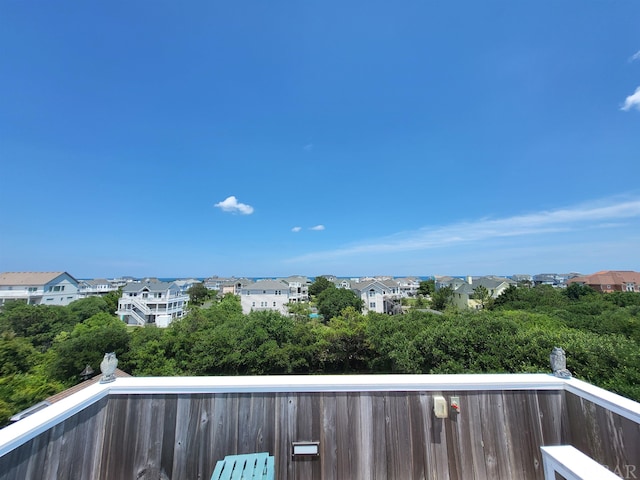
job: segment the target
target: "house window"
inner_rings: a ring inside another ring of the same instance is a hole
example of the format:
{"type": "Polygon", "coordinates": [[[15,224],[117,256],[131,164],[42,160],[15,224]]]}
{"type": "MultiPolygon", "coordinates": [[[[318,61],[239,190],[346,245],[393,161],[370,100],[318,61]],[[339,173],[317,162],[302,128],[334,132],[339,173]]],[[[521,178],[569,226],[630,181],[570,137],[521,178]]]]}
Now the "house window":
{"type": "Polygon", "coordinates": [[[375,291],[372,289],[370,289],[368,293],[369,297],[371,297],[375,296],[375,291]]]}
{"type": "Polygon", "coordinates": [[[370,302],[369,304],[369,308],[375,309],[376,305],[376,303],[374,302],[370,302]]]}
{"type": "Polygon", "coordinates": [[[256,301],[252,302],[252,307],[255,307],[255,302],[256,301]]]}
{"type": "Polygon", "coordinates": [[[37,287],[28,287],[28,292],[35,292],[37,291],[37,287]]]}
{"type": "Polygon", "coordinates": [[[273,303],[273,307],[276,307],[276,303],[275,300],[273,303]]]}

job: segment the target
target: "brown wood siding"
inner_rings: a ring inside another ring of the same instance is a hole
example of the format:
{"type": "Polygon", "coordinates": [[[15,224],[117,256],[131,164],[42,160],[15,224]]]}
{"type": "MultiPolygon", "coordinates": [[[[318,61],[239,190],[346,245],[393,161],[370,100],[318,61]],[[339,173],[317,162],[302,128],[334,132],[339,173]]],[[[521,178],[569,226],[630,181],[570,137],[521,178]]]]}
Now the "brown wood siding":
{"type": "Polygon", "coordinates": [[[598,462],[606,466],[624,478],[640,478],[640,424],[623,417],[572,393],[567,392],[565,396],[569,422],[570,434],[573,446],[598,462]]]}
{"type": "Polygon", "coordinates": [[[544,479],[539,445],[572,444],[602,463],[609,461],[639,463],[640,430],[638,425],[570,394],[559,391],[481,391],[477,392],[440,392],[448,399],[454,395],[460,397],[460,414],[452,413],[448,419],[436,419],[433,413],[433,396],[439,392],[277,393],[244,393],[160,395],[114,395],[104,399],[0,458],[0,479],[108,479],[121,478],[154,479],[209,479],[217,461],[226,455],[266,451],[275,456],[277,480],[439,479],[457,480],[544,479]],[[291,441],[320,440],[320,457],[295,459],[291,458],[291,441]]]}

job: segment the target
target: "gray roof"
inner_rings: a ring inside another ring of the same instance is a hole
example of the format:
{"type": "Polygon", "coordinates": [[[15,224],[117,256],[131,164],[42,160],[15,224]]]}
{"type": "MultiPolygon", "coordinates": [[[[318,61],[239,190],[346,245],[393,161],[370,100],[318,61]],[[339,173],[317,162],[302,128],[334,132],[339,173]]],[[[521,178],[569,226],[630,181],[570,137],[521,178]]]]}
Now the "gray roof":
{"type": "Polygon", "coordinates": [[[90,279],[82,281],[86,284],[91,286],[104,285],[110,285],[111,283],[109,280],[105,279],[90,279]]]}
{"type": "Polygon", "coordinates": [[[486,276],[473,279],[471,284],[466,282],[460,286],[456,290],[455,288],[455,293],[464,293],[470,295],[474,294],[474,290],[479,286],[483,286],[490,291],[495,289],[504,283],[512,284],[516,283],[511,280],[506,278],[491,276],[486,276]]]}
{"type": "Polygon", "coordinates": [[[262,280],[257,282],[251,283],[245,286],[243,284],[243,289],[252,290],[281,290],[288,289],[288,285],[284,281],[278,280],[262,280]]]}
{"type": "Polygon", "coordinates": [[[139,292],[146,288],[150,292],[164,292],[172,287],[178,288],[174,283],[170,282],[165,282],[157,281],[155,282],[130,283],[123,287],[123,292],[129,293],[130,292],[139,292]]]}

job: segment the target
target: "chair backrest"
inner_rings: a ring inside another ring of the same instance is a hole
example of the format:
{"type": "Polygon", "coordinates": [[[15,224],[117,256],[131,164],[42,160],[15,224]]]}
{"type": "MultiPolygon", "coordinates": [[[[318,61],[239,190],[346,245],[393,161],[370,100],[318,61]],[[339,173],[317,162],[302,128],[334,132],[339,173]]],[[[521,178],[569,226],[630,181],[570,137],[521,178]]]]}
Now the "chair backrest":
{"type": "Polygon", "coordinates": [[[270,456],[268,452],[261,453],[239,455],[228,455],[222,460],[218,461],[214,470],[211,480],[275,480],[274,456],[270,456]]]}

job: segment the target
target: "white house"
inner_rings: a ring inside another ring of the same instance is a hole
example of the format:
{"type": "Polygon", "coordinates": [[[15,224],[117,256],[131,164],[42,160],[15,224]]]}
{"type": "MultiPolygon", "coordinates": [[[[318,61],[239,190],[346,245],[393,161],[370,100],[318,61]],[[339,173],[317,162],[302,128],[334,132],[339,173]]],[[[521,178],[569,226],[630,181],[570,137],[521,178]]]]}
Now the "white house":
{"type": "Polygon", "coordinates": [[[494,276],[486,276],[477,278],[468,277],[460,283],[460,279],[456,279],[449,285],[454,289],[452,301],[455,306],[461,309],[481,309],[482,305],[480,301],[474,298],[476,293],[476,289],[480,286],[486,288],[488,293],[491,298],[495,299],[512,284],[517,283],[507,278],[494,276]]]}
{"type": "Polygon", "coordinates": [[[0,274],[0,305],[11,300],[22,300],[29,304],[40,304],[65,306],[79,298],[78,290],[79,282],[67,272],[6,272],[0,274]]]}
{"type": "Polygon", "coordinates": [[[421,279],[417,277],[407,277],[405,278],[398,278],[394,280],[398,283],[400,293],[402,297],[412,297],[416,295],[420,286],[421,279]]]}
{"type": "Polygon", "coordinates": [[[123,288],[122,295],[119,300],[117,313],[124,322],[130,325],[142,326],[153,323],[159,327],[166,327],[175,319],[184,316],[189,298],[187,294],[182,293],[180,288],[172,282],[145,282],[143,283],[130,283],[123,288]]]}
{"type": "Polygon", "coordinates": [[[302,276],[291,276],[282,279],[282,281],[286,282],[289,288],[289,302],[305,302],[309,300],[308,288],[310,284],[309,278],[302,276]]]}
{"type": "Polygon", "coordinates": [[[100,296],[105,295],[110,292],[118,290],[118,285],[112,281],[105,279],[89,279],[87,280],[81,280],[79,283],[79,288],[78,292],[80,296],[84,297],[93,296],[100,296]]]}
{"type": "Polygon", "coordinates": [[[390,280],[368,280],[363,282],[352,283],[351,288],[362,300],[364,305],[363,312],[392,313],[400,297],[400,288],[397,282],[390,280]]]}
{"type": "Polygon", "coordinates": [[[240,291],[240,296],[243,314],[247,314],[252,311],[267,310],[274,310],[286,315],[289,312],[286,306],[291,300],[291,294],[289,285],[284,280],[262,280],[242,285],[240,291]]]}

